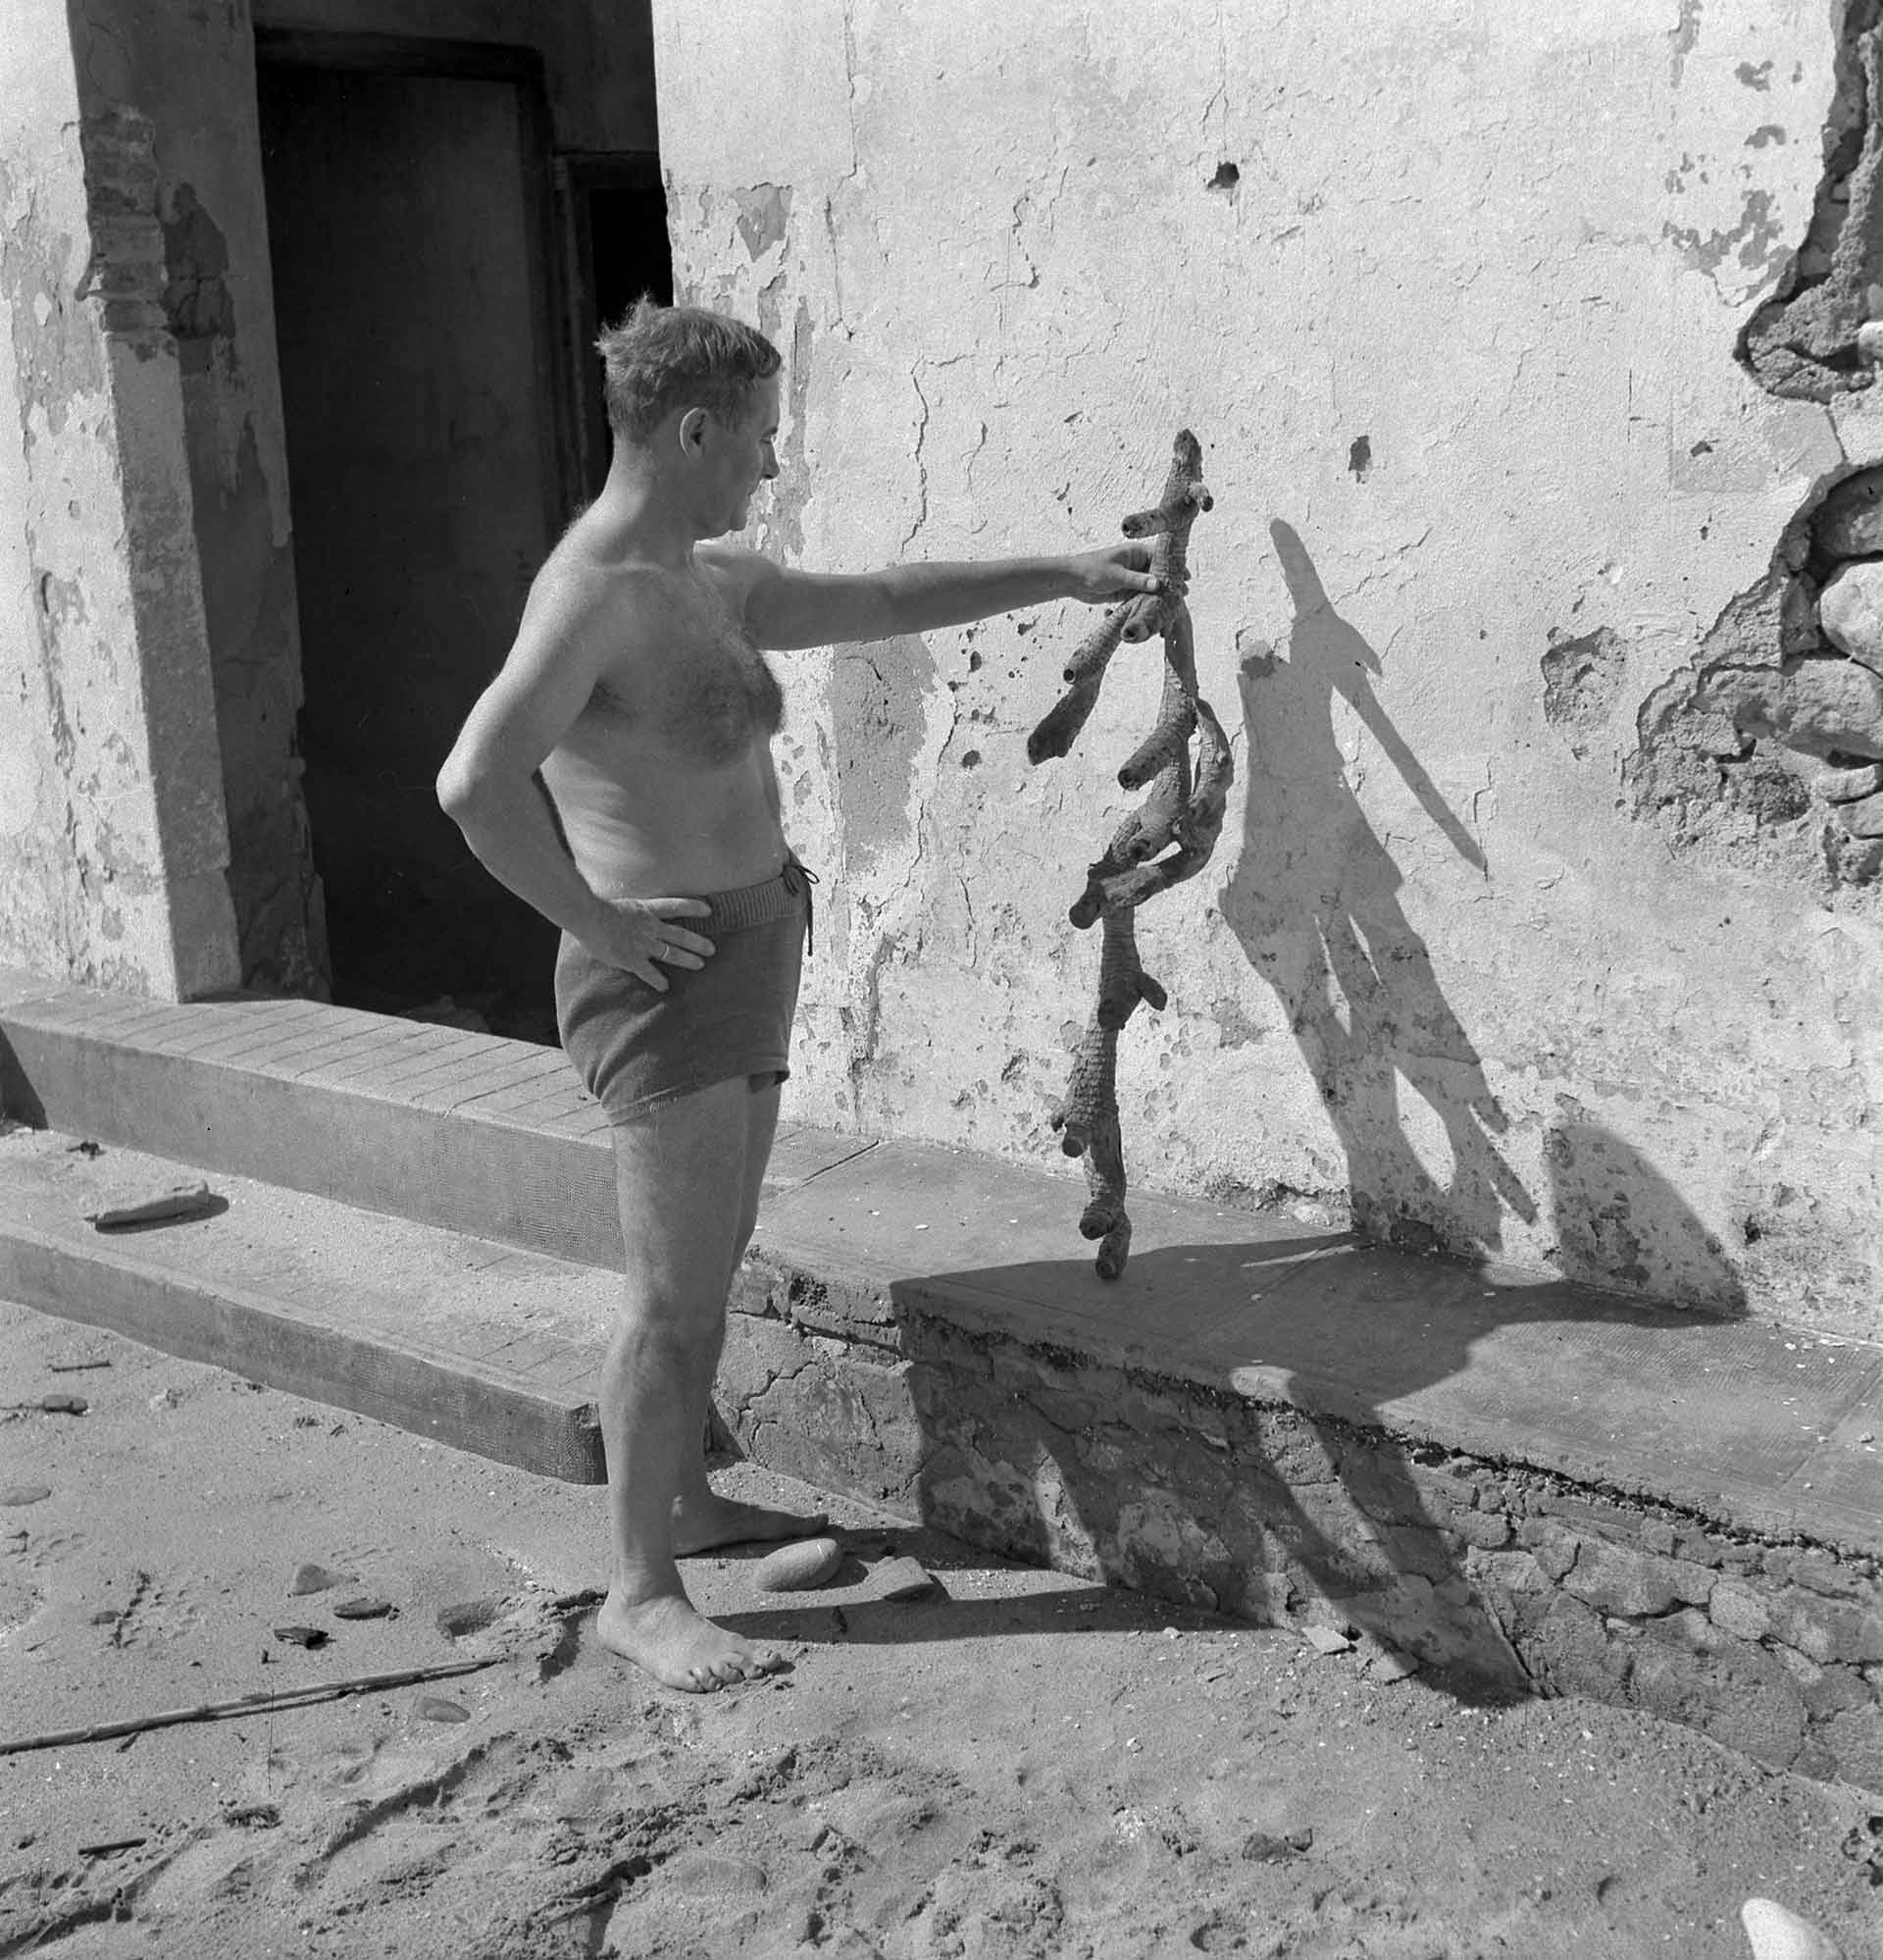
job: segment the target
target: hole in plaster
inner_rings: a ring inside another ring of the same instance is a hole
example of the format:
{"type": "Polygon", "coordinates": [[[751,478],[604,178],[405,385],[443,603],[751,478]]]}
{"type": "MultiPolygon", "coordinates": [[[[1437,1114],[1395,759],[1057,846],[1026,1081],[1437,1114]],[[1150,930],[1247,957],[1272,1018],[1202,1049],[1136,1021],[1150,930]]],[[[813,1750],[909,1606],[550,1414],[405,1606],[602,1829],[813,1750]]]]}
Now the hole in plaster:
{"type": "Polygon", "coordinates": [[[1219,163],[1215,173],[1206,187],[1211,190],[1233,190],[1240,181],[1240,169],[1234,162],[1224,161],[1219,163]]]}
{"type": "Polygon", "coordinates": [[[1372,455],[1369,436],[1362,434],[1354,439],[1350,446],[1348,467],[1358,481],[1364,482],[1372,466],[1372,455]]]}
{"type": "Polygon", "coordinates": [[[982,760],[981,751],[974,749],[969,749],[963,753],[960,759],[960,766],[964,769],[971,769],[979,765],[982,760]]]}

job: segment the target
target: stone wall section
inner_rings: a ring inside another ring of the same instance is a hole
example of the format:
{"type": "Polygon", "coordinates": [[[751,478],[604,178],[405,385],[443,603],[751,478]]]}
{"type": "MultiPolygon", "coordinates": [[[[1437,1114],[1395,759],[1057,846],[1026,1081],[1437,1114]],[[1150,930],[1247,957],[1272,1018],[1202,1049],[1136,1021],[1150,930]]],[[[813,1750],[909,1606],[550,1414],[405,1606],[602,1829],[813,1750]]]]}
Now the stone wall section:
{"type": "Polygon", "coordinates": [[[1410,1657],[1469,1699],[1576,1694],[1681,1722],[1765,1765],[1883,1791],[1883,1566],[1871,1549],[1774,1533],[1558,1472],[1015,1336],[967,1309],[894,1298],[880,1285],[832,1283],[759,1255],[742,1271],[715,1402],[736,1445],[768,1468],[858,1495],[1005,1555],[1268,1625],[1337,1625],[1352,1634],[1372,1665],[1396,1671],[1410,1657]]]}

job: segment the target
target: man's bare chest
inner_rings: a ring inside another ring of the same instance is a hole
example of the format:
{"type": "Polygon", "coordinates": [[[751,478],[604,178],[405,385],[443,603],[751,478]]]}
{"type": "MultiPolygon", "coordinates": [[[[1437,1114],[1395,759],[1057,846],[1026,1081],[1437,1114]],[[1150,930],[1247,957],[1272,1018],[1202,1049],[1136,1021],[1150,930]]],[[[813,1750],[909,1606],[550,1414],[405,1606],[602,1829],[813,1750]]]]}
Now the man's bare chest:
{"type": "Polygon", "coordinates": [[[679,623],[664,644],[641,650],[602,677],[588,711],[619,729],[631,742],[653,744],[663,755],[712,768],[734,762],[754,744],[775,734],[782,720],[783,693],[762,654],[731,623],[691,618],[679,623]]]}

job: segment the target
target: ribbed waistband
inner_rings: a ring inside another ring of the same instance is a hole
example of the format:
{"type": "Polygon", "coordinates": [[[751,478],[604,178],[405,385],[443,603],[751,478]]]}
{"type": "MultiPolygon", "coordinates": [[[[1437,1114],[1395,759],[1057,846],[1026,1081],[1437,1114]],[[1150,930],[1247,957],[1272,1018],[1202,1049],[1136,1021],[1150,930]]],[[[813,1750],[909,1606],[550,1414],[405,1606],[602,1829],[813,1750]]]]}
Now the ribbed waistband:
{"type": "Polygon", "coordinates": [[[701,895],[712,909],[709,917],[694,923],[705,933],[761,925],[795,913],[801,897],[809,913],[809,887],[819,882],[816,875],[792,856],[775,878],[722,893],[701,895]]]}

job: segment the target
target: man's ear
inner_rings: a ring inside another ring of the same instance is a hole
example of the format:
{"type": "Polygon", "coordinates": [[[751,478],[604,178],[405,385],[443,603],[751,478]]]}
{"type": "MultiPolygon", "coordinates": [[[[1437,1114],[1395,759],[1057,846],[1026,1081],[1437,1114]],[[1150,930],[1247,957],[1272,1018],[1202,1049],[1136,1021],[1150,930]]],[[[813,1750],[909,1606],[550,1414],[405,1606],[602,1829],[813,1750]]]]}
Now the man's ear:
{"type": "Polygon", "coordinates": [[[687,410],[680,419],[677,429],[679,443],[684,454],[696,455],[702,447],[709,414],[703,407],[693,407],[687,410]]]}

